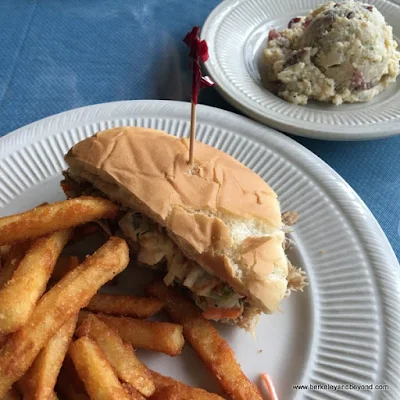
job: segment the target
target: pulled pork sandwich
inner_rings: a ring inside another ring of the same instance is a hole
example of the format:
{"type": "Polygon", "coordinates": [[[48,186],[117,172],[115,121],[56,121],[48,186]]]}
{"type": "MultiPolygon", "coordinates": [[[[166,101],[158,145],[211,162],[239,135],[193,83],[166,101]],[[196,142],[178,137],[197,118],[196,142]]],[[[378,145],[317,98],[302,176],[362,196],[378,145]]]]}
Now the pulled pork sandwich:
{"type": "MultiPolygon", "coordinates": [[[[122,127],[101,132],[73,146],[65,158],[69,168],[64,173],[65,178],[62,185],[68,197],[87,195],[106,197],[121,206],[121,216],[116,227],[105,226],[104,220],[99,222],[105,230],[122,235],[129,243],[138,263],[165,271],[164,281],[166,285],[180,285],[187,288],[196,304],[202,309],[206,318],[238,325],[253,332],[260,313],[272,313],[277,310],[282,299],[293,290],[301,290],[305,284],[304,272],[290,264],[284,251],[286,226],[283,222],[276,193],[255,173],[230,156],[198,141],[195,148],[195,162],[193,168],[188,165],[189,141],[175,137],[158,130],[128,127],[122,127]]],[[[286,221],[293,221],[293,217],[286,215],[286,221]]]]}

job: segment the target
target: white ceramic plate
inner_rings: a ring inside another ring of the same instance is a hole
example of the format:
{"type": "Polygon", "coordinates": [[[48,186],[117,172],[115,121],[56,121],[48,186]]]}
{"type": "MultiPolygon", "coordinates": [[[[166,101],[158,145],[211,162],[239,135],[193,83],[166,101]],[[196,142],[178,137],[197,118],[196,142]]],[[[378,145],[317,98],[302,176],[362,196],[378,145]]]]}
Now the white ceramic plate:
{"type": "MultiPolygon", "coordinates": [[[[329,140],[362,140],[380,138],[400,134],[400,78],[383,92],[369,103],[347,104],[336,106],[318,102],[311,102],[307,105],[295,105],[287,102],[273,94],[263,87],[260,76],[262,69],[262,53],[267,41],[268,33],[271,28],[284,29],[292,17],[306,14],[312,9],[321,4],[323,0],[224,0],[209,16],[202,30],[202,38],[207,40],[209,48],[210,58],[205,64],[207,71],[216,82],[216,86],[225,99],[249,116],[265,124],[288,133],[303,136],[329,140]]],[[[372,0],[368,3],[375,5],[382,13],[393,28],[395,37],[400,44],[400,5],[387,0],[372,0]]]]}
{"type": "MultiPolygon", "coordinates": [[[[198,139],[228,152],[250,167],[271,184],[280,197],[283,210],[297,210],[302,215],[293,235],[298,247],[290,255],[294,262],[306,269],[311,285],[302,293],[296,293],[283,303],[283,312],[270,316],[263,316],[257,331],[257,341],[241,330],[223,326],[220,331],[233,347],[245,372],[253,381],[258,382],[260,373],[266,371],[272,375],[281,399],[400,399],[400,382],[398,373],[400,362],[400,312],[399,265],[387,240],[378,224],[361,200],[339,176],[317,157],[291,139],[245,118],[214,108],[198,106],[198,139]],[[299,384],[388,384],[391,390],[386,392],[345,390],[341,392],[305,390],[293,392],[292,385],[299,384]]],[[[190,104],[186,103],[159,101],[133,101],[92,106],[63,113],[31,124],[0,139],[0,216],[21,211],[45,201],[54,201],[64,198],[58,185],[64,167],[63,154],[75,143],[103,129],[123,125],[136,125],[161,129],[178,136],[188,136],[190,104]]],[[[186,345],[184,355],[174,359],[160,354],[140,352],[140,356],[154,369],[181,379],[188,383],[213,389],[213,381],[190,348],[186,345]]],[[[131,267],[120,281],[120,291],[135,291],[143,279],[131,278],[133,271],[131,267]]]]}

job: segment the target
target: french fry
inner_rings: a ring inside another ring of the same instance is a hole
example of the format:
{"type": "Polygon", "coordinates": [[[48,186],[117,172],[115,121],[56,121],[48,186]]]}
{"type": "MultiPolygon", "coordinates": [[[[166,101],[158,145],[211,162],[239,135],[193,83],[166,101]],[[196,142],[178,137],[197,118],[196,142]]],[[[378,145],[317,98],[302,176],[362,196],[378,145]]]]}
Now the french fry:
{"type": "Polygon", "coordinates": [[[146,400],[138,391],[129,384],[125,382],[122,382],[122,386],[127,394],[131,400],[146,400]]]}
{"type": "MultiPolygon", "coordinates": [[[[6,282],[11,279],[12,275],[25,254],[25,253],[29,247],[30,243],[29,241],[25,241],[25,242],[12,245],[6,245],[0,246],[0,258],[2,267],[0,270],[0,288],[3,287],[6,282]]],[[[43,203],[44,205],[48,203],[43,203]]]]}
{"type": "Polygon", "coordinates": [[[170,377],[164,376],[154,371],[150,370],[150,372],[156,387],[156,392],[151,398],[151,400],[166,400],[170,399],[183,400],[224,400],[223,398],[215,394],[206,391],[202,389],[192,387],[176,380],[170,377]]]}
{"type": "MultiPolygon", "coordinates": [[[[59,400],[57,395],[54,391],[49,395],[50,396],[46,398],[49,400],[59,400]]],[[[26,397],[23,397],[24,400],[25,400],[26,397]]],[[[39,399],[38,397],[37,399],[39,399]]]]}
{"type": "Polygon", "coordinates": [[[180,384],[185,385],[179,381],[178,381],[171,377],[163,375],[157,372],[150,369],[149,370],[156,388],[156,392],[158,392],[164,389],[169,386],[175,386],[180,384]]]}
{"type": "Polygon", "coordinates": [[[83,383],[80,379],[77,373],[74,365],[70,357],[67,355],[65,359],[57,380],[56,390],[63,400],[90,400],[83,383]]]}
{"type": "Polygon", "coordinates": [[[57,231],[80,225],[90,221],[102,218],[110,219],[115,217],[118,212],[118,206],[106,199],[97,197],[80,197],[73,199],[42,206],[19,214],[0,218],[0,245],[13,243],[39,237],[57,231]]]}
{"type": "Polygon", "coordinates": [[[68,229],[51,234],[34,240],[25,255],[19,263],[11,278],[0,291],[0,334],[6,334],[14,332],[23,326],[28,320],[38,300],[45,291],[46,286],[58,257],[71,235],[72,230],[68,229]]]}
{"type": "Polygon", "coordinates": [[[59,257],[52,273],[51,280],[54,281],[58,281],[63,278],[66,274],[76,268],[79,264],[79,258],[75,256],[63,256],[63,255],[59,257]]]}
{"type": "MultiPolygon", "coordinates": [[[[103,314],[96,314],[97,317],[118,333],[123,340],[129,343],[135,348],[140,348],[164,353],[171,356],[175,356],[181,353],[184,343],[181,325],[171,323],[140,320],[126,317],[116,317],[103,314]]],[[[90,314],[87,312],[81,311],[79,319],[90,314]]]]}
{"type": "MultiPolygon", "coordinates": [[[[65,359],[58,378],[57,383],[57,393],[59,393],[63,400],[90,400],[84,385],[77,373],[71,358],[67,355],[65,359]]],[[[129,395],[131,400],[145,400],[145,398],[129,384],[122,382],[122,386],[127,394],[129,395]]]]}
{"type": "Polygon", "coordinates": [[[215,327],[201,315],[201,311],[192,302],[181,295],[173,288],[165,286],[162,282],[154,282],[147,289],[148,294],[156,297],[165,302],[165,309],[170,317],[174,322],[182,324],[184,328],[184,335],[207,367],[214,375],[224,390],[232,400],[262,400],[261,394],[256,387],[249,380],[244,374],[235,358],[234,354],[228,343],[222,339],[215,327]]]}
{"type": "Polygon", "coordinates": [[[125,241],[116,237],[111,237],[106,243],[91,256],[86,258],[82,264],[68,274],[39,300],[27,324],[10,336],[0,351],[0,398],[5,394],[12,384],[21,378],[28,369],[40,351],[55,334],[65,322],[78,312],[80,308],[85,307],[91,298],[103,284],[110,280],[117,274],[127,267],[129,260],[129,250],[125,241]]]}
{"type": "Polygon", "coordinates": [[[83,382],[91,400],[129,400],[130,398],[123,388],[111,365],[98,345],[93,341],[87,337],[81,337],[70,345],[69,354],[73,361],[77,372],[83,382]]]}
{"type": "Polygon", "coordinates": [[[150,297],[138,297],[134,296],[97,293],[91,300],[86,308],[89,311],[107,314],[130,317],[145,318],[149,317],[159,312],[163,308],[163,303],[158,299],[150,297]]]}
{"type": "Polygon", "coordinates": [[[41,351],[28,371],[19,382],[19,387],[23,394],[25,400],[48,400],[52,399],[57,379],[75,329],[77,320],[77,313],[65,323],[59,330],[49,341],[47,345],[41,351]]]}
{"type": "Polygon", "coordinates": [[[200,389],[197,389],[185,386],[177,385],[179,386],[169,386],[158,392],[149,399],[154,400],[224,400],[220,396],[210,393],[200,389]]]}
{"type": "Polygon", "coordinates": [[[93,314],[89,314],[84,320],[76,332],[76,336],[80,337],[87,336],[97,343],[111,364],[120,380],[130,384],[134,388],[147,397],[151,396],[155,392],[155,387],[147,367],[138,360],[131,345],[123,342],[119,335],[113,329],[108,326],[93,314]]]}
{"type": "MultiPolygon", "coordinates": [[[[8,246],[9,250],[4,257],[4,261],[1,269],[0,270],[0,288],[4,287],[4,286],[11,278],[14,272],[25,255],[26,252],[29,247],[30,243],[25,241],[24,243],[20,243],[12,246],[8,246]]],[[[7,247],[6,245],[1,247],[7,247]]]]}

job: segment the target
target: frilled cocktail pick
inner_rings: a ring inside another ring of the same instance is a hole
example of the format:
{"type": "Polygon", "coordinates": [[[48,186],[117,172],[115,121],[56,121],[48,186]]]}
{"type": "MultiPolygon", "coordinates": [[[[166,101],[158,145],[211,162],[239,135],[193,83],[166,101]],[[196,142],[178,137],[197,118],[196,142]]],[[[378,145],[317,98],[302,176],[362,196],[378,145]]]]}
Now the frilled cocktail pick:
{"type": "Polygon", "coordinates": [[[195,138],[196,134],[196,107],[198,100],[198,96],[201,88],[214,86],[214,82],[207,76],[203,76],[201,72],[201,62],[206,62],[209,57],[207,44],[205,40],[201,41],[199,37],[200,31],[200,27],[195,27],[184,37],[184,42],[190,49],[189,56],[191,60],[192,78],[191,110],[190,142],[189,163],[193,167],[195,138]]]}

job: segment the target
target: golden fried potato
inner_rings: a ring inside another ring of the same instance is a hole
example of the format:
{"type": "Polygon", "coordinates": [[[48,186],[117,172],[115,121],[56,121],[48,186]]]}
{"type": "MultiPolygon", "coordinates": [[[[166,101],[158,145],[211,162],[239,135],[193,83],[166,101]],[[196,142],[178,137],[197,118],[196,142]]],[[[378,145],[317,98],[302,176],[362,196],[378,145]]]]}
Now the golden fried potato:
{"type": "Polygon", "coordinates": [[[0,218],[0,245],[9,244],[46,235],[54,232],[83,224],[87,222],[102,218],[111,219],[117,215],[119,207],[106,199],[95,197],[79,197],[74,199],[63,201],[41,206],[19,214],[4,217],[0,218]]]}
{"type": "Polygon", "coordinates": [[[81,337],[70,345],[69,354],[74,363],[77,372],[85,386],[86,390],[89,395],[91,400],[129,400],[130,398],[123,388],[111,365],[98,345],[88,337],[81,337]]]}
{"type": "Polygon", "coordinates": [[[155,390],[155,386],[153,382],[149,371],[145,365],[137,358],[131,345],[123,342],[120,336],[111,328],[93,314],[89,314],[84,320],[76,332],[77,337],[87,336],[97,343],[111,364],[120,380],[130,384],[134,388],[147,397],[151,396],[155,390]]]}
{"type": "Polygon", "coordinates": [[[138,297],[134,296],[97,293],[91,300],[86,308],[88,310],[94,312],[122,316],[142,318],[147,318],[159,312],[163,308],[163,303],[158,299],[150,297],[138,297]]]}
{"type": "Polygon", "coordinates": [[[82,308],[86,306],[91,298],[103,284],[110,280],[117,274],[127,267],[129,260],[129,250],[125,241],[116,237],[112,237],[104,245],[91,256],[86,258],[82,264],[68,274],[39,300],[27,324],[9,337],[0,351],[0,398],[10,389],[11,385],[22,377],[31,365],[41,349],[46,346],[51,337],[55,335],[62,325],[82,308]]]}
{"type": "Polygon", "coordinates": [[[184,384],[172,378],[165,376],[153,371],[150,371],[156,387],[156,392],[151,398],[151,400],[224,400],[223,398],[215,394],[206,391],[202,389],[192,387],[184,384]]]}
{"type": "MultiPolygon", "coordinates": [[[[163,322],[147,321],[133,318],[109,316],[104,314],[96,314],[96,316],[119,334],[123,340],[129,343],[135,348],[141,348],[154,351],[162,352],[171,356],[175,356],[181,353],[184,344],[184,340],[182,331],[183,329],[181,325],[171,323],[163,322]]],[[[81,312],[79,318],[88,315],[88,312],[81,312]]]]}
{"type": "Polygon", "coordinates": [[[56,389],[57,392],[63,400],[90,400],[84,385],[77,373],[74,365],[71,359],[67,354],[64,361],[57,380],[56,389]]]}
{"type": "Polygon", "coordinates": [[[58,376],[70,343],[75,330],[77,319],[77,313],[66,322],[50,340],[46,346],[41,351],[28,371],[21,379],[18,385],[24,396],[24,400],[34,400],[38,399],[45,400],[49,400],[53,398],[54,390],[58,376]]]}
{"type": "Polygon", "coordinates": [[[146,398],[141,395],[138,391],[129,384],[125,382],[122,382],[122,385],[125,391],[128,395],[131,400],[146,400],[146,398]]]}
{"type": "MultiPolygon", "coordinates": [[[[4,261],[0,270],[0,288],[3,288],[6,283],[10,280],[13,274],[17,268],[19,264],[24,257],[26,252],[30,245],[30,241],[26,241],[28,242],[19,243],[12,246],[8,246],[9,250],[5,256],[3,257],[4,261]]],[[[5,245],[0,247],[6,247],[5,245]]]]}
{"type": "Polygon", "coordinates": [[[165,286],[163,282],[155,282],[147,288],[147,293],[152,296],[156,297],[165,302],[164,308],[172,320],[183,325],[185,339],[189,342],[200,357],[208,369],[211,371],[222,387],[232,400],[262,400],[262,397],[256,386],[252,384],[244,374],[235,358],[234,354],[228,343],[221,337],[212,323],[203,317],[200,310],[188,299],[184,297],[178,292],[174,288],[165,286]]]}
{"type": "Polygon", "coordinates": [[[42,296],[46,289],[47,284],[57,260],[61,252],[71,236],[72,230],[66,229],[34,240],[31,244],[9,280],[0,291],[0,334],[4,335],[15,331],[22,327],[28,320],[38,300],[42,296]]]}

